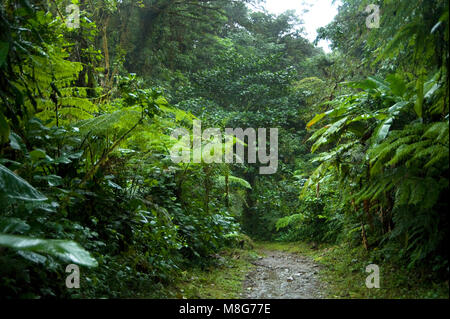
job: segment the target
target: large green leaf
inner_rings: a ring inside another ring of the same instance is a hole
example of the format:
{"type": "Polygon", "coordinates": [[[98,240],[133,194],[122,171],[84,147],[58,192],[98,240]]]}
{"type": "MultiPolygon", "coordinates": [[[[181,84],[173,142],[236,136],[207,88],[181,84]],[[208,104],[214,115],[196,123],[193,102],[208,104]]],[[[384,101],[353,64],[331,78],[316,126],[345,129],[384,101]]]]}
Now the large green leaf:
{"type": "Polygon", "coordinates": [[[307,123],[306,127],[309,128],[319,121],[324,117],[325,117],[326,113],[320,113],[322,114],[317,114],[312,120],[307,123]]]}
{"type": "Polygon", "coordinates": [[[370,76],[366,79],[361,81],[355,81],[343,82],[348,86],[354,88],[358,88],[364,90],[377,90],[388,91],[389,87],[388,83],[380,79],[375,78],[375,77],[370,76]]]}
{"type": "Polygon", "coordinates": [[[397,96],[403,96],[405,93],[407,88],[407,84],[401,74],[391,74],[386,77],[386,80],[389,82],[390,88],[393,94],[397,96]]]}
{"type": "Polygon", "coordinates": [[[398,115],[400,111],[402,111],[404,107],[408,105],[411,102],[406,101],[403,101],[399,102],[390,107],[389,106],[388,112],[393,115],[396,116],[398,115]]]}
{"type": "Polygon", "coordinates": [[[391,126],[392,126],[393,122],[393,118],[391,117],[389,117],[389,118],[382,122],[382,124],[376,129],[375,138],[375,143],[377,143],[377,144],[384,140],[388,134],[391,126]]]}
{"type": "Polygon", "coordinates": [[[321,136],[313,145],[311,149],[312,153],[316,151],[322,145],[330,143],[331,140],[332,142],[332,136],[339,132],[346,125],[348,118],[348,116],[347,116],[334,123],[330,126],[327,129],[321,136]]]}
{"type": "Polygon", "coordinates": [[[30,152],[29,153],[30,158],[35,162],[42,159],[46,158],[46,152],[44,150],[40,149],[36,149],[30,152]]]}
{"type": "Polygon", "coordinates": [[[26,181],[20,177],[15,174],[7,168],[0,164],[0,199],[5,197],[16,200],[29,201],[43,201],[48,199],[46,197],[38,191],[26,181]]]}
{"type": "Polygon", "coordinates": [[[21,236],[11,235],[0,233],[0,246],[6,247],[22,251],[29,251],[38,253],[47,254],[81,265],[92,267],[98,266],[97,261],[84,249],[75,242],[66,240],[50,240],[21,236]]]}
{"type": "Polygon", "coordinates": [[[15,133],[14,132],[10,132],[9,138],[10,140],[10,146],[12,149],[20,151],[25,154],[29,154],[28,153],[26,146],[23,141],[21,137],[15,133]]]}
{"type": "Polygon", "coordinates": [[[25,221],[18,218],[6,217],[0,217],[0,233],[18,233],[22,234],[30,229],[30,227],[25,221]]]}

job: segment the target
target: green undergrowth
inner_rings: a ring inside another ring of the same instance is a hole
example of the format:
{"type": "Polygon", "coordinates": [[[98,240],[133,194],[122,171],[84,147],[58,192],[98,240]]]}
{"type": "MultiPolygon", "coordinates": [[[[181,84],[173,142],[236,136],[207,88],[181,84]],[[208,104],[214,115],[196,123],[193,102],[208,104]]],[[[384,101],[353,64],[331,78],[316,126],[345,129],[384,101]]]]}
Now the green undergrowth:
{"type": "Polygon", "coordinates": [[[326,282],[330,283],[328,294],[329,298],[367,298],[400,299],[449,298],[449,292],[448,281],[444,282],[438,282],[434,280],[431,273],[408,270],[391,263],[385,262],[375,262],[370,256],[362,247],[350,248],[343,245],[323,248],[313,252],[314,260],[325,266],[321,273],[321,278],[326,282]],[[368,275],[365,270],[367,265],[372,264],[378,264],[380,271],[380,288],[374,288],[370,289],[366,287],[365,282],[368,275]]]}
{"type": "Polygon", "coordinates": [[[203,268],[193,268],[182,272],[180,279],[171,287],[167,293],[168,298],[189,299],[235,299],[240,298],[240,294],[243,290],[243,283],[245,275],[255,266],[250,262],[258,257],[256,251],[232,248],[234,249],[227,249],[213,256],[213,261],[210,266],[203,268]]]}
{"type": "Polygon", "coordinates": [[[368,299],[374,298],[381,299],[398,299],[449,298],[449,289],[448,282],[434,282],[430,273],[415,271],[408,271],[390,263],[373,261],[371,255],[361,247],[351,248],[343,244],[339,245],[318,245],[314,248],[305,242],[293,242],[289,243],[275,242],[260,242],[255,244],[256,251],[267,250],[277,250],[309,256],[323,266],[319,274],[322,281],[326,283],[325,298],[368,299]],[[366,266],[373,263],[378,264],[380,271],[380,288],[367,289],[365,282],[368,275],[365,271],[366,266]]]}

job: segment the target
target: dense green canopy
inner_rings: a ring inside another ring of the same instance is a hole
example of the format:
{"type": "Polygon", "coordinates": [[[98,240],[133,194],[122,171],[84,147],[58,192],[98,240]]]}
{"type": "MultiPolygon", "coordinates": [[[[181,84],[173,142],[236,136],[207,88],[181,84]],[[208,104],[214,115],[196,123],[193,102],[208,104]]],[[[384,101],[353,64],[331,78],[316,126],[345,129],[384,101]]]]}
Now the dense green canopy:
{"type": "Polygon", "coordinates": [[[318,39],[329,39],[333,52],[325,53],[304,37],[301,19],[292,10],[279,15],[249,9],[260,0],[131,0],[51,1],[5,0],[0,5],[0,297],[162,297],[163,287],[174,282],[180,274],[195,266],[205,267],[214,263],[212,256],[225,247],[238,246],[248,237],[261,241],[301,241],[363,247],[370,261],[392,263],[412,273],[428,273],[423,282],[448,282],[448,221],[449,159],[448,0],[375,0],[381,10],[380,28],[368,28],[366,7],[374,0],[342,0],[337,17],[329,25],[318,30],[318,39]],[[272,175],[259,175],[259,164],[173,163],[169,150],[176,142],[170,134],[180,126],[192,132],[192,120],[199,119],[205,128],[278,128],[278,171],[272,175]],[[81,290],[67,290],[61,277],[68,262],[85,267],[81,290]]]}

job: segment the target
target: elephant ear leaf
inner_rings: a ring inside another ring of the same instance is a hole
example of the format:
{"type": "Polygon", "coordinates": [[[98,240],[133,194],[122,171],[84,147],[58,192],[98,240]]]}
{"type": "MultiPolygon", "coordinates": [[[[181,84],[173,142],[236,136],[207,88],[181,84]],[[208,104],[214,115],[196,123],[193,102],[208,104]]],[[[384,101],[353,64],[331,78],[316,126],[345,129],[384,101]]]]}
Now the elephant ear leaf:
{"type": "Polygon", "coordinates": [[[26,181],[20,177],[4,166],[0,164],[0,198],[5,199],[27,201],[44,201],[48,199],[26,181]]]}
{"type": "Polygon", "coordinates": [[[98,266],[97,261],[84,249],[75,242],[67,240],[51,240],[20,236],[6,234],[0,233],[0,246],[2,246],[17,250],[51,255],[62,259],[71,262],[89,267],[94,267],[98,266]]]}

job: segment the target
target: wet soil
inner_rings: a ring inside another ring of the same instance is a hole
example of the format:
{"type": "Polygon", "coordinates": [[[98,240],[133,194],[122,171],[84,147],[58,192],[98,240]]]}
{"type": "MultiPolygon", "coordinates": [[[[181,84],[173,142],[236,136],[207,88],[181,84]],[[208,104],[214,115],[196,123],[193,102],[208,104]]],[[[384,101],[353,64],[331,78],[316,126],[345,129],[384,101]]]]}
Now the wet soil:
{"type": "Polygon", "coordinates": [[[244,282],[244,292],[241,294],[243,298],[254,299],[316,299],[323,298],[321,291],[323,291],[323,286],[318,277],[319,265],[308,257],[286,252],[278,251],[262,251],[263,256],[252,263],[257,267],[249,273],[248,273],[244,282]]]}

